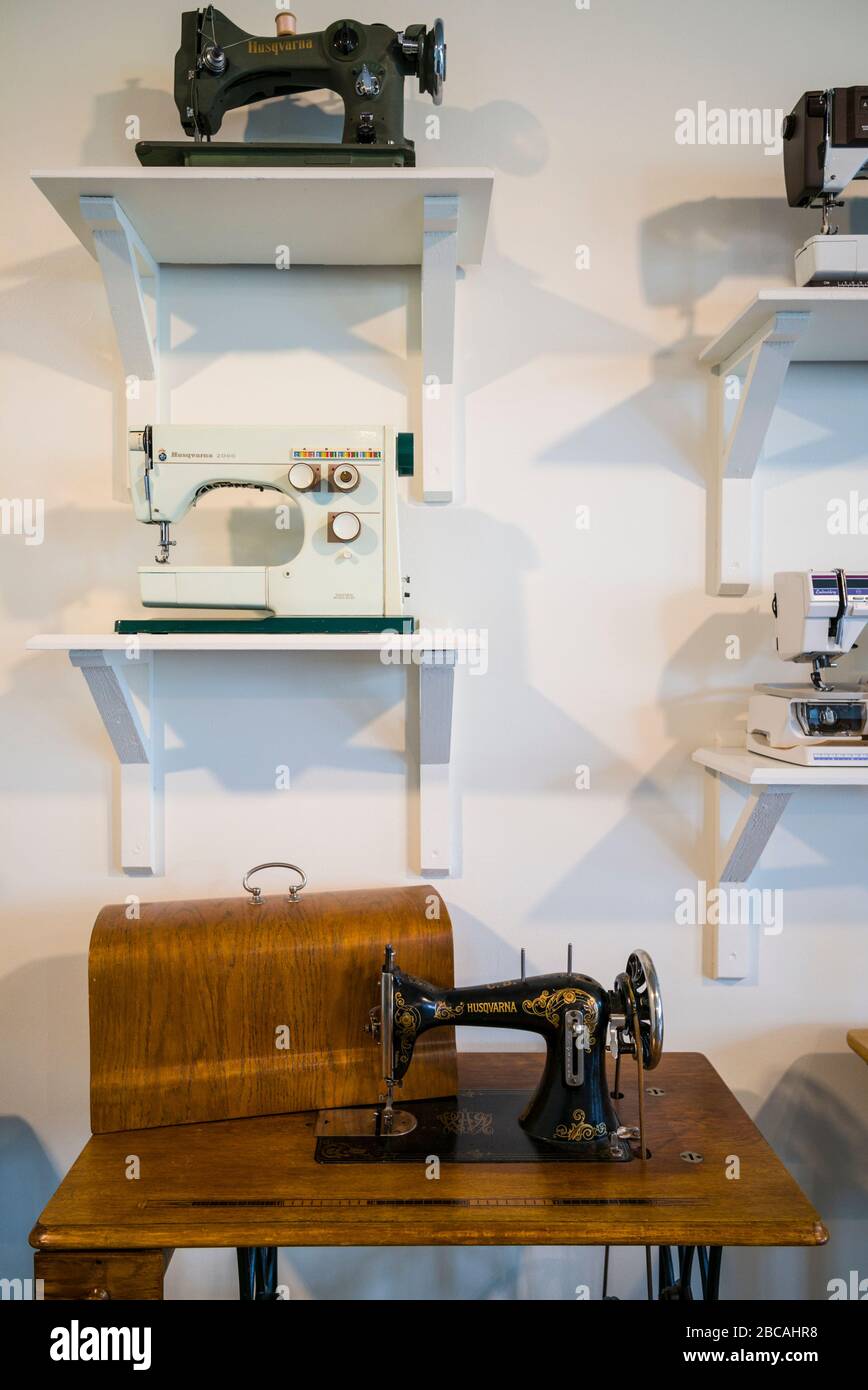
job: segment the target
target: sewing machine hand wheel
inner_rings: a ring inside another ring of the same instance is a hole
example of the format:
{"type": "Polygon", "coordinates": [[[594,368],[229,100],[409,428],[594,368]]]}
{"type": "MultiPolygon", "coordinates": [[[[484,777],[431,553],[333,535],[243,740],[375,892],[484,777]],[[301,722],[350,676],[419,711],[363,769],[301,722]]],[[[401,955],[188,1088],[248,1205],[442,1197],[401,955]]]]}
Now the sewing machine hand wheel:
{"type": "Polygon", "coordinates": [[[447,52],[443,21],[438,17],[426,35],[420,65],[420,90],[430,94],[435,105],[442,104],[446,72],[447,52]]]}
{"type": "Polygon", "coordinates": [[[246,874],[242,882],[242,886],[252,897],[252,906],[262,906],[262,889],[258,886],[251,886],[249,880],[255,874],[266,869],[280,868],[290,870],[299,875],[300,883],[290,885],[288,892],[290,901],[297,901],[300,893],[307,884],[307,877],[303,870],[297,865],[281,861],[271,861],[253,867],[246,874]]]}
{"type": "MultiPolygon", "coordinates": [[[[619,978],[624,982],[631,1008],[635,1008],[642,1050],[642,1062],[644,1070],[651,1070],[658,1065],[662,1054],[664,1026],[662,1000],[657,973],[650,955],[643,950],[636,950],[629,956],[624,975],[619,978]]],[[[632,1012],[628,1017],[628,1026],[632,1025],[632,1012]]]]}

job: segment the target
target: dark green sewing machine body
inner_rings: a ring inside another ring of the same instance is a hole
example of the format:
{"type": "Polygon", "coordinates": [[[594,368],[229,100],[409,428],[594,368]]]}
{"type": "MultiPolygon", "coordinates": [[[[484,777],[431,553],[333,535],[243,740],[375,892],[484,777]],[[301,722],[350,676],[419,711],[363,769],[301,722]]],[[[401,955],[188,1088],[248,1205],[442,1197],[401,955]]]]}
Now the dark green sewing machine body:
{"type": "Polygon", "coordinates": [[[439,104],[445,72],[445,49],[440,21],[430,31],[418,24],[398,33],[384,24],[341,19],[319,32],[258,37],[244,32],[213,6],[183,13],[181,45],[175,58],[174,96],[188,141],[141,141],[135,148],[141,164],[163,166],[243,165],[310,166],[415,166],[415,147],[403,130],[404,84],[406,77],[418,77],[421,91],[428,91],[439,104]],[[341,143],[309,141],[211,142],[228,111],[272,97],[297,95],[322,89],[332,90],[344,103],[344,123],[341,143]]]}

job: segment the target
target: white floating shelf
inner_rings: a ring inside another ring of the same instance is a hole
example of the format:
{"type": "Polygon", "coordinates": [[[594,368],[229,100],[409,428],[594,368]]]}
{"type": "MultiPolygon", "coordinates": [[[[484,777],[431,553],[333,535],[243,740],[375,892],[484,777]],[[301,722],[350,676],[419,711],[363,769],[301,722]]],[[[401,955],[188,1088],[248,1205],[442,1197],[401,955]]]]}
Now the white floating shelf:
{"type": "Polygon", "coordinates": [[[868,767],[807,767],[759,755],[742,748],[702,748],[693,753],[693,760],[711,771],[717,772],[735,781],[752,786],[789,787],[820,786],[868,786],[868,767]]]}
{"type": "Polygon", "coordinates": [[[365,653],[419,672],[418,697],[413,707],[418,723],[419,755],[419,872],[452,872],[451,757],[455,667],[474,660],[474,647],[449,635],[323,634],[41,634],[27,641],[28,651],[68,653],[72,664],[82,671],[117,755],[121,770],[121,864],[125,871],[162,874],[164,857],[162,822],[162,750],[152,732],[161,727],[155,713],[159,691],[156,679],[160,652],[192,657],[201,652],[274,653],[365,653]]]}
{"type": "Polygon", "coordinates": [[[285,275],[295,266],[421,265],[422,451],[422,495],[426,502],[449,502],[454,497],[454,360],[456,267],[480,263],[483,254],[494,176],[486,169],[237,168],[121,168],[35,171],[33,181],[102,269],[125,376],[147,384],[126,404],[128,429],[160,421],[158,382],[161,350],[159,318],[150,307],[158,295],[161,265],[268,265],[285,275]]]}
{"type": "MultiPolygon", "coordinates": [[[[692,759],[709,772],[707,809],[708,829],[713,841],[714,862],[706,884],[709,889],[723,892],[746,883],[758,863],[779,820],[795,792],[806,787],[868,787],[868,767],[810,768],[755,754],[742,747],[698,748],[692,759]],[[747,786],[749,794],[736,826],[725,847],[721,847],[720,824],[720,777],[747,786]]],[[[711,976],[720,979],[743,979],[749,972],[751,927],[748,921],[719,921],[714,930],[711,945],[711,976]]]]}
{"type": "Polygon", "coordinates": [[[717,541],[709,578],[712,591],[722,595],[743,595],[751,583],[752,535],[752,480],[790,362],[839,362],[868,361],[868,288],[807,288],[762,290],[748,306],[702,353],[700,359],[719,379],[716,394],[718,445],[718,461],[714,499],[716,514],[710,531],[717,541]]]}
{"type": "Polygon", "coordinates": [[[465,645],[446,633],[396,635],[381,633],[338,634],[188,633],[161,634],[44,634],[33,637],[25,645],[29,651],[105,650],[125,653],[133,643],[142,651],[200,652],[205,651],[365,652],[424,653],[434,652],[457,653],[465,649],[465,645]]]}
{"type": "Polygon", "coordinates": [[[754,299],[701,354],[699,361],[717,371],[749,344],[777,313],[810,313],[811,318],[796,341],[790,359],[794,362],[833,362],[868,360],[868,288],[840,288],[762,289],[754,299]]]}
{"type": "Polygon", "coordinates": [[[292,265],[420,265],[423,259],[424,201],[425,197],[460,197],[456,250],[459,264],[474,265],[482,260],[494,175],[489,169],[227,168],[180,168],[112,167],[33,172],[32,179],[90,254],[94,254],[91,229],[79,206],[81,197],[116,199],[155,262],[165,264],[274,264],[276,247],[289,245],[292,265]]]}

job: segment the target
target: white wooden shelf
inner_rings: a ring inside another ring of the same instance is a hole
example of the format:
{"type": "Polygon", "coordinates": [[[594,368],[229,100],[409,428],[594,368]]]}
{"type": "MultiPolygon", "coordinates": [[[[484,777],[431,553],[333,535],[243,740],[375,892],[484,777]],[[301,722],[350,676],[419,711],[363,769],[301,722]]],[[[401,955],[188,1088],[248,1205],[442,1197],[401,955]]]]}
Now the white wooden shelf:
{"type": "Polygon", "coordinates": [[[171,651],[176,652],[221,651],[351,652],[424,653],[432,652],[455,653],[464,650],[465,644],[446,632],[440,637],[436,632],[401,635],[375,633],[325,634],[316,633],[302,634],[225,633],[123,634],[113,632],[106,634],[40,634],[26,642],[26,649],[34,651],[106,650],[124,653],[133,644],[143,651],[171,651]]]}
{"type": "Polygon", "coordinates": [[[331,265],[421,265],[422,447],[422,495],[427,502],[451,501],[454,494],[454,328],[457,267],[482,261],[494,175],[487,169],[225,168],[164,169],[123,167],[34,172],[33,181],[102,269],[125,375],[149,384],[128,407],[128,428],[159,421],[157,384],[161,345],[156,311],[161,265],[281,265],[331,265]]]}
{"type": "Polygon", "coordinates": [[[89,221],[80,208],[82,197],[115,199],[129,219],[154,261],[166,264],[274,264],[276,247],[289,244],[293,265],[421,265],[423,258],[423,202],[426,197],[460,197],[460,215],[455,242],[459,264],[478,264],[482,258],[494,175],[489,169],[223,168],[150,168],[132,166],[32,172],[32,179],[90,254],[94,253],[89,221]]]}
{"type": "Polygon", "coordinates": [[[745,748],[702,748],[693,753],[693,760],[706,768],[746,785],[763,787],[852,786],[868,786],[868,767],[806,767],[752,753],[745,748]]]}
{"type": "Polygon", "coordinates": [[[746,308],[701,354],[700,361],[711,369],[719,380],[716,389],[717,469],[713,504],[716,510],[711,529],[716,545],[711,577],[712,591],[722,595],[743,595],[751,583],[752,531],[752,480],[790,362],[868,362],[868,288],[809,288],[762,290],[746,308]],[[733,380],[738,379],[739,389],[733,390],[733,380]]]}
{"type": "Polygon", "coordinates": [[[72,664],[82,671],[120,763],[121,864],[125,871],[161,874],[164,866],[161,748],[153,732],[162,727],[157,717],[159,653],[174,653],[193,657],[200,652],[275,653],[365,653],[419,672],[418,695],[412,707],[418,722],[419,760],[419,863],[421,874],[452,872],[451,756],[455,668],[474,658],[473,647],[449,635],[319,634],[217,634],[127,635],[113,634],[52,634],[35,636],[26,644],[29,651],[68,653],[72,664]]]}
{"type": "MultiPolygon", "coordinates": [[[[746,883],[756,867],[776,826],[794,793],[808,787],[868,787],[868,767],[814,768],[800,766],[749,752],[744,747],[698,748],[692,758],[710,774],[707,780],[707,829],[712,838],[714,859],[707,881],[707,888],[722,890],[746,883]],[[720,823],[721,777],[748,787],[748,796],[735,828],[726,845],[721,846],[720,823]]],[[[714,930],[711,955],[711,975],[719,979],[743,979],[749,971],[751,926],[745,921],[735,922],[719,922],[714,930]]]]}

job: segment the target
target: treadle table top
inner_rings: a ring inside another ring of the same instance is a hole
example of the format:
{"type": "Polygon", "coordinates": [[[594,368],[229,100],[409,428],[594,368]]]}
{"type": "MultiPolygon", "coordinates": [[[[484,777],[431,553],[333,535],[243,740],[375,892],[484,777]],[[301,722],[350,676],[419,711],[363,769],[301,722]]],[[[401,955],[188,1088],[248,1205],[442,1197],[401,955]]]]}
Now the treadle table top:
{"type": "Polygon", "coordinates": [[[868,1062],[868,1029],[850,1030],[847,1035],[847,1040],[848,1044],[853,1051],[866,1062],[868,1062]]]}
{"type": "MultiPolygon", "coordinates": [[[[707,1059],[699,1053],[667,1054],[645,1083],[664,1092],[645,1101],[650,1160],[616,1164],[577,1163],[443,1164],[437,1181],[426,1178],[426,1164],[322,1165],[314,1161],[314,1113],[246,1119],[93,1136],[40,1216],[30,1240],[40,1250],[96,1250],[252,1246],[709,1244],[757,1246],[822,1245],[828,1237],[819,1216],[707,1059]],[[140,1160],[140,1179],[128,1180],[125,1159],[134,1153],[140,1160]],[[726,1159],[738,1155],[741,1175],[737,1181],[726,1177],[726,1159]],[[682,1152],[701,1153],[702,1163],[685,1162],[682,1152]]],[[[542,1062],[541,1053],[463,1053],[459,1060],[461,1088],[511,1089],[535,1086],[542,1062]]],[[[619,1112],[622,1124],[638,1123],[634,1065],[625,1058],[619,1112]]]]}

